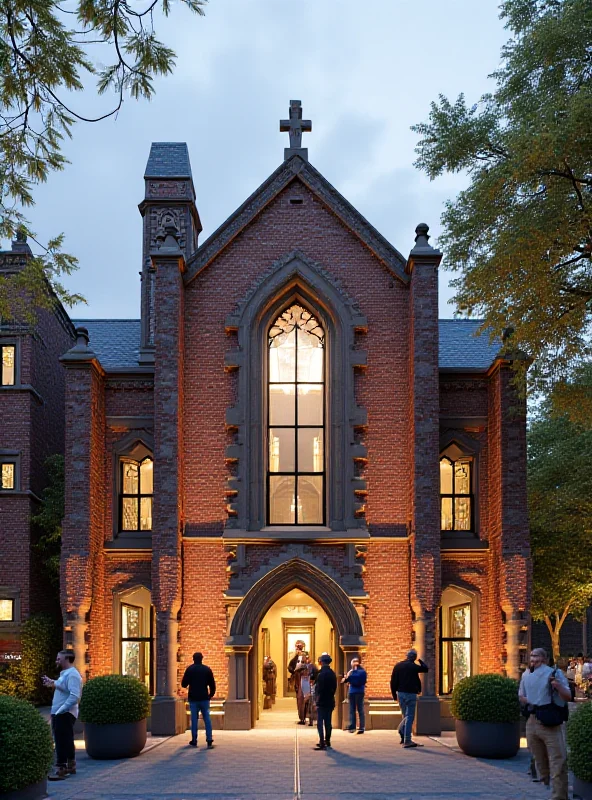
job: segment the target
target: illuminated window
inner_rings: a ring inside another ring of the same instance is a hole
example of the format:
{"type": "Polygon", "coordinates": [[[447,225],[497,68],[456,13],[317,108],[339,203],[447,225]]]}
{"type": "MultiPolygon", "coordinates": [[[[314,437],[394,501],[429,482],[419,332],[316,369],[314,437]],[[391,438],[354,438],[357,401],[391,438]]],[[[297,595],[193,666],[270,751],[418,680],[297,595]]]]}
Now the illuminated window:
{"type": "Polygon", "coordinates": [[[14,599],[0,598],[0,622],[10,622],[14,621],[14,599]]]}
{"type": "Polygon", "coordinates": [[[440,613],[441,637],[440,636],[441,647],[440,694],[449,694],[458,682],[472,674],[472,659],[471,606],[470,602],[456,605],[445,605],[446,592],[443,592],[443,603],[440,613]]]}
{"type": "Polygon", "coordinates": [[[139,606],[121,603],[121,674],[126,675],[131,675],[144,683],[150,692],[153,693],[151,662],[151,650],[152,638],[150,634],[151,624],[149,620],[151,612],[139,606]]]}
{"type": "Polygon", "coordinates": [[[0,385],[6,386],[15,385],[15,361],[16,349],[15,345],[3,345],[1,348],[1,362],[0,385]]]}
{"type": "Polygon", "coordinates": [[[14,490],[15,487],[16,462],[2,461],[0,464],[0,481],[1,479],[0,488],[3,490],[14,490]]]}
{"type": "Polygon", "coordinates": [[[472,460],[468,458],[461,458],[455,461],[445,457],[440,460],[441,526],[442,531],[473,531],[473,524],[472,460]]]}
{"type": "Polygon", "coordinates": [[[268,335],[268,461],[267,484],[267,517],[269,525],[319,525],[325,523],[325,357],[325,334],[321,325],[311,312],[300,305],[294,304],[282,313],[271,326],[268,335]]]}
{"type": "Polygon", "coordinates": [[[148,457],[139,462],[127,459],[122,459],[121,464],[120,505],[120,530],[125,531],[152,531],[153,475],[153,460],[148,457]]]}

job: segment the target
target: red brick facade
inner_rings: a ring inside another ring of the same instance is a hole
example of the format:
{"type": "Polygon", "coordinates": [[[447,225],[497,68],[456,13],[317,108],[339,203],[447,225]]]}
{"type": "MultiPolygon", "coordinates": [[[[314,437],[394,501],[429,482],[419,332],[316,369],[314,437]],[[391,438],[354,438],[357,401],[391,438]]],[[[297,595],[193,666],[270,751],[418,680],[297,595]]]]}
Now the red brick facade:
{"type": "Polygon", "coordinates": [[[350,652],[363,652],[369,671],[369,699],[388,698],[391,667],[413,643],[432,668],[424,687],[428,699],[439,693],[441,597],[448,586],[465,593],[475,616],[473,669],[518,672],[530,591],[525,488],[525,409],[516,414],[509,361],[494,357],[473,369],[442,369],[439,356],[437,269],[441,255],[428,244],[427,228],[418,227],[415,247],[406,261],[296,153],[207,241],[196,249],[199,226],[190,172],[165,168],[161,174],[146,169],[140,354],[134,365],[106,366],[102,354],[93,350],[93,322],[89,321],[90,343],[80,331],[78,344],[66,354],[67,502],[64,530],[62,601],[67,636],[90,675],[121,670],[116,620],[119,598],[144,586],[152,595],[154,690],[160,699],[173,701],[179,691],[179,671],[200,648],[216,673],[228,727],[248,727],[254,720],[257,627],[268,607],[291,588],[302,588],[326,609],[340,645],[334,655],[338,668],[350,652]],[[260,339],[251,334],[275,305],[298,298],[327,320],[327,336],[340,344],[341,374],[329,373],[328,391],[344,394],[342,421],[331,430],[330,441],[343,441],[343,475],[327,475],[332,507],[346,509],[327,526],[288,530],[261,525],[249,510],[257,507],[262,465],[263,376],[253,376],[260,339]],[[475,469],[476,530],[463,539],[440,534],[439,456],[452,442],[469,448],[475,469]],[[118,465],[121,454],[137,445],[149,449],[154,457],[153,532],[130,535],[119,531],[118,465]]]}

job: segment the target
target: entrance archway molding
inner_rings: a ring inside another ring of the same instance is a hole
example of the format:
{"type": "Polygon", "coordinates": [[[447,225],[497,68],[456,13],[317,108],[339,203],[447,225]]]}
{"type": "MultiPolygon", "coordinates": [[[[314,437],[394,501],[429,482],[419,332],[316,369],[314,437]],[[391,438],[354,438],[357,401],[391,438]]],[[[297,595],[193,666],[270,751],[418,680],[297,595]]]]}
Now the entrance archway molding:
{"type": "Polygon", "coordinates": [[[338,637],[339,647],[346,658],[367,650],[361,620],[351,599],[335,581],[316,566],[299,558],[292,558],[273,569],[253,585],[245,595],[233,618],[225,647],[228,658],[228,696],[224,705],[226,729],[250,729],[253,721],[251,703],[256,681],[256,670],[253,662],[249,669],[249,652],[253,660],[255,652],[251,653],[256,637],[256,632],[267,610],[286,593],[295,588],[305,591],[323,608],[331,620],[338,637]]]}

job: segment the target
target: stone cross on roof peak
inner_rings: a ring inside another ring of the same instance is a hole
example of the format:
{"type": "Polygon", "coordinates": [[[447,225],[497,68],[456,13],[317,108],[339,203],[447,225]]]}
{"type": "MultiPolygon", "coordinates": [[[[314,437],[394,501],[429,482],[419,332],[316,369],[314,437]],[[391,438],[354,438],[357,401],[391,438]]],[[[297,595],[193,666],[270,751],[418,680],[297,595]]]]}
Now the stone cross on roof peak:
{"type": "Polygon", "coordinates": [[[305,160],[308,160],[308,152],[307,148],[302,148],[302,133],[312,131],[312,121],[302,119],[302,104],[300,100],[290,100],[289,119],[280,121],[280,132],[288,132],[290,140],[290,147],[284,150],[285,161],[294,155],[298,155],[305,160]]]}

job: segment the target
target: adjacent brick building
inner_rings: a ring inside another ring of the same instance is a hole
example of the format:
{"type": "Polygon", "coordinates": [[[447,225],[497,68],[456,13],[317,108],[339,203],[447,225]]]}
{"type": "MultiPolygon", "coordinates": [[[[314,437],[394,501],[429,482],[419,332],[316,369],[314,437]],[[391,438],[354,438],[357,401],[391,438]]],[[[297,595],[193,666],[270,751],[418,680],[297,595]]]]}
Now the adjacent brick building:
{"type": "MultiPolygon", "coordinates": [[[[46,484],[45,460],[50,456],[64,453],[65,443],[64,405],[65,389],[65,375],[59,364],[59,357],[72,346],[75,337],[74,326],[57,300],[53,310],[37,309],[35,321],[0,321],[0,553],[0,664],[20,657],[20,624],[33,613],[50,608],[53,594],[35,555],[34,545],[39,535],[30,517],[39,511],[40,496],[46,484]]],[[[0,276],[9,279],[23,269],[32,253],[25,237],[19,233],[10,250],[0,252],[0,276]]]]}
{"type": "Polygon", "coordinates": [[[392,246],[312,166],[298,136],[302,113],[295,103],[283,128],[291,130],[291,144],[281,165],[209,239],[199,245],[200,223],[186,144],[154,143],[146,167],[140,320],[80,320],[76,343],[62,357],[66,378],[66,516],[63,529],[62,604],[67,639],[89,675],[126,670],[146,680],[155,695],[151,721],[156,732],[179,732],[184,723],[178,676],[194,650],[201,649],[218,677],[221,721],[226,728],[247,728],[256,723],[261,707],[262,656],[273,654],[283,687],[286,655],[295,637],[303,636],[314,653],[329,649],[340,673],[353,653],[362,652],[369,674],[369,704],[373,726],[393,724],[396,710],[388,703],[390,671],[413,642],[430,667],[418,713],[419,730],[437,733],[452,684],[470,671],[501,671],[517,677],[527,642],[530,572],[525,477],[525,408],[511,388],[511,355],[476,335],[477,321],[438,320],[438,270],[441,254],[430,246],[427,225],[419,225],[408,259],[392,246]]]}

